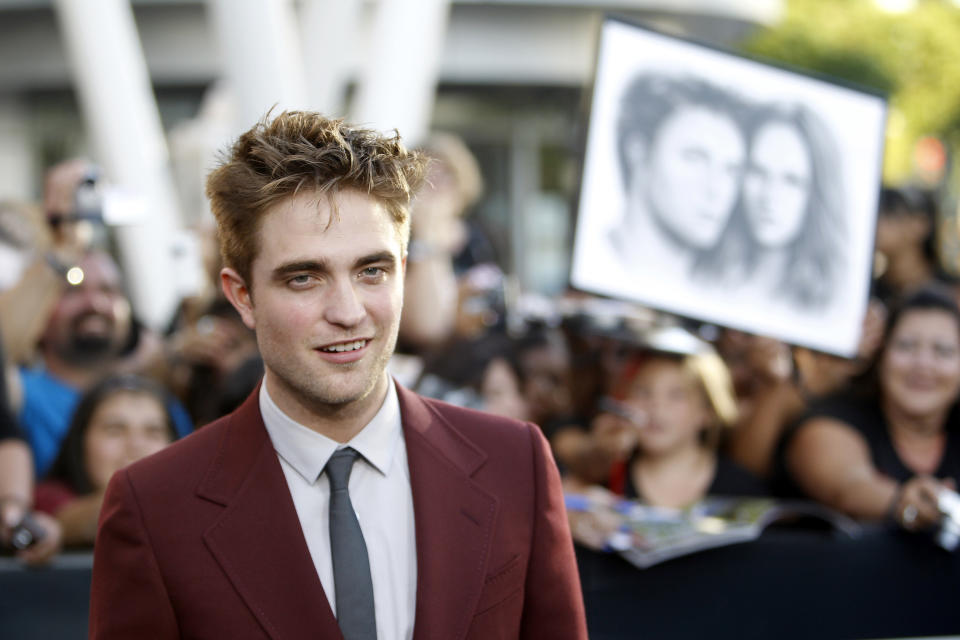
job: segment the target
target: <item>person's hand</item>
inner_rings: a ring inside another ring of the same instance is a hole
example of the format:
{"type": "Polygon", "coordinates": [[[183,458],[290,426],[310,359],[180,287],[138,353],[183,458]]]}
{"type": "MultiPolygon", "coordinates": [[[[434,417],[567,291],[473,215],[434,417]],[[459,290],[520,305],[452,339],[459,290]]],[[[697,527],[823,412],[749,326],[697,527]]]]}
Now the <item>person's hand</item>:
{"type": "Polygon", "coordinates": [[[609,549],[611,539],[619,529],[622,519],[612,506],[619,499],[612,492],[595,485],[574,487],[564,486],[567,497],[567,515],[572,537],[576,543],[597,551],[605,551],[609,549]]]}
{"type": "Polygon", "coordinates": [[[638,441],[637,434],[639,426],[633,424],[623,417],[607,412],[601,412],[591,421],[591,433],[598,449],[611,460],[624,460],[636,446],[638,441]]]}
{"type": "Polygon", "coordinates": [[[789,380],[793,374],[793,362],[790,348],[787,344],[768,337],[753,336],[749,344],[747,358],[751,368],[761,381],[774,384],[789,380]]]}
{"type": "Polygon", "coordinates": [[[411,223],[410,237],[413,241],[442,254],[451,255],[460,249],[466,241],[467,230],[461,216],[466,205],[449,169],[441,163],[434,163],[429,173],[428,184],[418,192],[411,205],[410,219],[411,223]]]}
{"type": "Polygon", "coordinates": [[[213,368],[219,375],[224,376],[235,369],[248,358],[255,349],[255,342],[248,330],[237,321],[208,315],[202,317],[193,325],[179,332],[172,342],[172,347],[177,358],[191,365],[204,365],[213,368]]]}
{"type": "MultiPolygon", "coordinates": [[[[39,530],[39,538],[28,548],[17,551],[15,555],[26,563],[33,566],[43,564],[49,561],[62,547],[62,530],[60,525],[53,517],[41,512],[30,513],[35,528],[39,530]]],[[[8,498],[0,502],[0,541],[4,547],[11,547],[13,531],[23,520],[28,513],[27,504],[20,500],[8,498]]]]}
{"type": "Polygon", "coordinates": [[[29,565],[34,566],[45,564],[51,560],[62,548],[62,528],[55,518],[41,512],[33,512],[32,517],[36,526],[43,532],[39,539],[33,544],[25,549],[18,551],[15,555],[29,565]]]}
{"type": "Polygon", "coordinates": [[[871,299],[868,304],[862,324],[862,332],[857,351],[857,362],[868,363],[876,353],[883,341],[884,327],[887,315],[887,310],[883,303],[876,299],[871,299]]]}
{"type": "Polygon", "coordinates": [[[950,479],[941,481],[929,476],[916,476],[903,484],[899,491],[892,515],[899,525],[908,531],[919,531],[929,529],[939,524],[941,517],[941,513],[938,507],[938,499],[940,491],[944,489],[956,490],[954,482],[950,479]]]}

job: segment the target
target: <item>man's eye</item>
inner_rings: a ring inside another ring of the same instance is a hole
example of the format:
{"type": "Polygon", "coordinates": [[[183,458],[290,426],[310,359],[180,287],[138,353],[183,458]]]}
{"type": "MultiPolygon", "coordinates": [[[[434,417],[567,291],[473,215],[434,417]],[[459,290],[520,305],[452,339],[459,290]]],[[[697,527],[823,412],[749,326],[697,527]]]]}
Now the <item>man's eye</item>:
{"type": "Polygon", "coordinates": [[[313,276],[306,274],[302,274],[300,275],[294,276],[288,280],[288,284],[295,287],[303,287],[308,285],[313,282],[313,276]]]}
{"type": "Polygon", "coordinates": [[[360,273],[361,276],[365,278],[378,278],[382,277],[385,273],[384,269],[380,267],[368,267],[363,269],[360,273]]]}

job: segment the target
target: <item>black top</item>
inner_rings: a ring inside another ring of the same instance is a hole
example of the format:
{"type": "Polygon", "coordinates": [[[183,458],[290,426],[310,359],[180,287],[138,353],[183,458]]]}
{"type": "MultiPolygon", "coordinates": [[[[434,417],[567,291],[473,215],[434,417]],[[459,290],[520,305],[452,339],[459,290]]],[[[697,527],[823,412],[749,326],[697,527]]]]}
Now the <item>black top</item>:
{"type": "MultiPolygon", "coordinates": [[[[766,484],[758,477],[729,459],[722,454],[718,454],[714,476],[707,490],[707,496],[765,497],[770,495],[770,491],[766,484]]],[[[632,456],[628,463],[625,481],[624,494],[627,498],[644,500],[634,483],[632,475],[629,471],[634,459],[632,456]]]]}
{"type": "Polygon", "coordinates": [[[23,438],[23,435],[18,425],[11,412],[5,407],[0,407],[0,441],[12,438],[23,438]]]}
{"type": "MultiPolygon", "coordinates": [[[[864,437],[868,446],[872,462],[878,471],[900,482],[905,482],[917,474],[906,466],[897,453],[890,435],[888,424],[876,398],[849,392],[828,397],[812,405],[800,420],[785,435],[781,452],[786,450],[796,433],[814,418],[830,418],[844,423],[864,437]]],[[[960,414],[954,407],[947,421],[947,441],[943,456],[933,476],[939,478],[953,478],[960,482],[960,414]]],[[[784,456],[780,455],[778,465],[785,471],[784,456]]]]}

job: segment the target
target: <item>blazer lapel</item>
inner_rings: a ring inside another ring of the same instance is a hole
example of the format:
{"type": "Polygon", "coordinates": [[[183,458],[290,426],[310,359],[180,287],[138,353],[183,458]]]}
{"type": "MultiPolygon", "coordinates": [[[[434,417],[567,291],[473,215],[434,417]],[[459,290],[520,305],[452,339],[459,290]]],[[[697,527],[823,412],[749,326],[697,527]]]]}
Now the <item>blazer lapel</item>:
{"type": "Polygon", "coordinates": [[[397,385],[406,444],[414,508],[418,572],[414,640],[441,639],[457,640],[466,634],[484,583],[491,537],[499,507],[498,499],[475,484],[471,477],[487,457],[423,402],[418,396],[397,385]]]}
{"type": "Polygon", "coordinates": [[[226,507],[222,517],[205,532],[204,541],[231,582],[269,635],[274,638],[291,638],[308,636],[343,640],[312,561],[281,467],[263,424],[256,390],[230,419],[218,454],[198,489],[198,495],[226,507]]]}

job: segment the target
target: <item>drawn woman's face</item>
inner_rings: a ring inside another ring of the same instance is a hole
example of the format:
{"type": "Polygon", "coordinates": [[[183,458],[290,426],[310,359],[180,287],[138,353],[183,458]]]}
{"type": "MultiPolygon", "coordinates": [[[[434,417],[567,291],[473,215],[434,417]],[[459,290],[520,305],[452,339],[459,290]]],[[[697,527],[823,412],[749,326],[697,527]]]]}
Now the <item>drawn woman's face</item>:
{"type": "Polygon", "coordinates": [[[760,126],[754,135],[743,189],[746,215],[753,236],[760,245],[772,248],[785,246],[795,239],[804,221],[810,197],[812,177],[812,161],[810,151],[796,126],[783,122],[771,122],[760,126]]]}
{"type": "Polygon", "coordinates": [[[681,106],[663,121],[651,143],[645,179],[646,195],[652,215],[686,245],[696,248],[708,248],[716,242],[726,225],[739,192],[746,147],[741,131],[731,116],[700,106],[681,106]]]}

